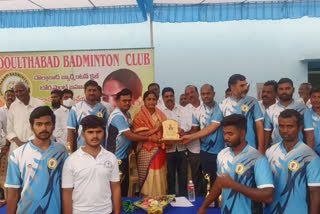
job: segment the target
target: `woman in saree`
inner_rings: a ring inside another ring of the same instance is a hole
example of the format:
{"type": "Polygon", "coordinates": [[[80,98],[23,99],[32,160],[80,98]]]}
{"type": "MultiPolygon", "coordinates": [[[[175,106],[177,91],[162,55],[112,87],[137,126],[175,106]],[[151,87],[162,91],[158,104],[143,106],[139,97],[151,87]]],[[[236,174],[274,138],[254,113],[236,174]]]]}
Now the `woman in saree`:
{"type": "MultiPolygon", "coordinates": [[[[166,160],[166,155],[165,144],[161,143],[154,143],[150,141],[145,142],[138,142],[136,150],[137,163],[138,173],[139,179],[140,191],[141,196],[154,196],[165,195],[167,190],[167,181],[166,177],[167,173],[166,160]]],[[[148,91],[144,93],[143,98],[144,104],[141,109],[136,115],[133,121],[133,129],[135,133],[142,135],[149,136],[156,135],[160,139],[162,136],[162,128],[161,123],[166,120],[166,116],[156,107],[157,103],[157,99],[156,94],[152,91],[148,91]]]]}

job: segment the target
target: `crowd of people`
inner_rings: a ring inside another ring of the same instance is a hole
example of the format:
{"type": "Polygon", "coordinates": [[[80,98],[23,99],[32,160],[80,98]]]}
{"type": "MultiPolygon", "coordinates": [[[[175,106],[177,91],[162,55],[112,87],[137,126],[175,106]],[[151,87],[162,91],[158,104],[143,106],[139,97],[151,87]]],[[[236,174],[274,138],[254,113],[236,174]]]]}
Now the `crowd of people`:
{"type": "Polygon", "coordinates": [[[194,184],[196,196],[206,196],[207,192],[207,179],[209,175],[211,188],[198,213],[206,213],[207,208],[222,195],[222,213],[263,213],[262,202],[266,205],[266,213],[279,214],[305,213],[320,214],[320,88],[312,88],[309,83],[302,83],[299,88],[300,100],[294,100],[293,95],[295,90],[292,79],[282,78],[278,81],[271,80],[264,83],[261,101],[247,95],[250,87],[242,74],[234,74],[229,79],[224,101],[218,103],[215,99],[215,91],[213,85],[203,84],[200,89],[193,85],[186,86],[184,94],[180,95],[179,104],[175,103],[175,90],[170,87],[164,87],[161,91],[158,83],[151,83],[143,96],[143,104],[138,113],[131,117],[130,110],[133,97],[131,89],[125,88],[115,94],[115,105],[102,101],[103,93],[98,83],[92,80],[87,81],[84,86],[85,99],[77,103],[73,103],[73,91],[66,89],[62,91],[56,90],[51,92],[52,104],[51,109],[40,100],[31,96],[29,88],[24,82],[17,82],[13,88],[5,92],[5,106],[0,109],[1,155],[9,154],[5,186],[7,190],[7,209],[9,214],[18,213],[121,213],[121,197],[127,197],[129,185],[129,154],[135,153],[138,176],[140,197],[173,194],[187,197],[188,169],[194,184]],[[180,137],[179,141],[162,140],[163,134],[162,122],[171,119],[179,123],[178,133],[180,137]]]}

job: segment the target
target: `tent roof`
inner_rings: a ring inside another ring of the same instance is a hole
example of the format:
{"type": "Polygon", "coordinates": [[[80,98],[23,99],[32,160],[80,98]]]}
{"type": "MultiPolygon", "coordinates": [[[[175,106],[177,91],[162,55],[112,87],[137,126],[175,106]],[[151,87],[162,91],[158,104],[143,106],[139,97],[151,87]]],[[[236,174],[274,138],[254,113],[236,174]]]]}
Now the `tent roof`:
{"type": "Polygon", "coordinates": [[[151,21],[158,22],[167,22],[171,23],[190,22],[212,22],[242,20],[266,20],[297,19],[305,16],[312,17],[320,17],[320,0],[0,0],[0,28],[21,28],[40,27],[63,26],[77,26],[103,24],[122,24],[139,23],[147,21],[149,16],[151,21]]]}
{"type": "MultiPolygon", "coordinates": [[[[85,8],[109,7],[128,6],[136,6],[138,5],[136,0],[62,0],[54,0],[56,1],[50,0],[0,0],[0,11],[10,11],[33,10],[60,9],[85,8]]],[[[268,2],[272,1],[277,2],[283,2],[289,0],[153,0],[153,4],[175,4],[177,5],[186,4],[190,5],[195,4],[207,4],[230,3],[239,3],[243,2],[247,3],[252,2],[268,2]]]]}

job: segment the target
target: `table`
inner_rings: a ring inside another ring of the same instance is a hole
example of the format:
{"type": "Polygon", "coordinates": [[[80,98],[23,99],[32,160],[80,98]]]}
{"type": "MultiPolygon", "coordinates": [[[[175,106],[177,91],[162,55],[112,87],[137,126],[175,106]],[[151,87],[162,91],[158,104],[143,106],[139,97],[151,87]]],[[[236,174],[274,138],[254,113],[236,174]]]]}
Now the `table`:
{"type": "Polygon", "coordinates": [[[0,214],[7,214],[7,207],[5,204],[4,206],[0,208],[0,214]]]}
{"type": "MultiPolygon", "coordinates": [[[[195,206],[191,207],[173,207],[169,204],[166,208],[165,207],[164,214],[175,214],[179,213],[188,214],[196,214],[197,211],[201,206],[204,200],[204,197],[196,197],[196,201],[191,203],[195,206]]],[[[208,208],[206,213],[209,214],[221,214],[221,213],[220,209],[212,208],[208,208]]],[[[123,201],[129,200],[133,202],[140,200],[142,198],[122,198],[122,202],[123,201]]],[[[147,212],[141,209],[131,213],[133,214],[146,214],[147,212]]],[[[124,210],[123,212],[122,210],[121,214],[125,214],[124,210]]]]}
{"type": "MultiPolygon", "coordinates": [[[[188,214],[195,214],[202,204],[204,199],[203,197],[197,197],[195,202],[193,202],[191,203],[195,206],[191,207],[183,207],[185,208],[177,207],[173,207],[169,204],[166,208],[165,207],[164,214],[175,214],[179,213],[188,214]]],[[[221,213],[220,209],[210,208],[207,209],[207,214],[221,214],[221,213]]],[[[140,200],[142,198],[122,198],[122,202],[123,201],[129,200],[133,202],[140,200]]],[[[133,214],[146,214],[147,212],[141,209],[139,209],[132,213],[133,214]]],[[[0,214],[6,214],[6,204],[4,207],[0,208],[0,214]]],[[[125,214],[124,210],[120,213],[125,214]]]]}

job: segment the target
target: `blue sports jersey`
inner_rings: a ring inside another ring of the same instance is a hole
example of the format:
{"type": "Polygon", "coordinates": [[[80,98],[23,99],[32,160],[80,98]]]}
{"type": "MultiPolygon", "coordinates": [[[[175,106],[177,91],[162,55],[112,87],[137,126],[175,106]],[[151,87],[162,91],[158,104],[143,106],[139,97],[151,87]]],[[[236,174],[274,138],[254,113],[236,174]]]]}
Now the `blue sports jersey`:
{"type": "Polygon", "coordinates": [[[267,157],[272,169],[275,186],[274,201],[268,208],[268,213],[277,214],[294,214],[292,213],[304,214],[308,214],[307,193],[308,195],[307,186],[320,186],[320,159],[313,150],[301,141],[300,140],[288,154],[282,142],[278,143],[269,148],[266,153],[267,157]]]}
{"type": "MultiPolygon", "coordinates": [[[[85,117],[89,115],[95,115],[104,119],[107,125],[108,117],[107,109],[102,104],[97,102],[95,106],[93,106],[89,105],[85,100],[83,101],[78,103],[74,106],[71,108],[67,124],[67,128],[74,129],[78,129],[78,136],[77,140],[78,144],[78,149],[80,145],[81,146],[85,146],[85,141],[82,137],[81,135],[82,131],[82,127],[80,124],[81,120],[85,117]]],[[[104,148],[104,141],[105,143],[104,139],[101,144],[104,148]]]]}
{"type": "MultiPolygon", "coordinates": [[[[279,143],[282,139],[280,135],[279,130],[278,118],[281,112],[287,109],[292,109],[296,110],[302,115],[303,115],[307,108],[304,104],[300,102],[295,102],[294,99],[290,105],[286,107],[282,105],[281,105],[279,101],[269,107],[266,111],[264,121],[264,130],[268,131],[272,131],[272,136],[271,134],[272,141],[271,145],[276,144],[274,143],[279,143]]],[[[300,140],[303,140],[303,136],[300,132],[299,135],[300,140]]]]}
{"type": "Polygon", "coordinates": [[[109,119],[107,128],[108,130],[107,146],[107,150],[110,151],[116,155],[117,159],[122,159],[127,158],[127,153],[131,147],[131,141],[125,137],[122,133],[126,131],[130,130],[130,126],[131,117],[129,111],[125,116],[122,111],[117,107],[111,114],[109,119]]]}
{"type": "MultiPolygon", "coordinates": [[[[248,144],[243,151],[239,154],[235,156],[233,152],[232,148],[229,147],[224,149],[218,154],[217,159],[217,164],[218,174],[225,173],[229,174],[232,179],[241,184],[253,188],[261,188],[274,187],[272,178],[272,174],[269,163],[266,158],[262,155],[255,149],[248,144]]],[[[252,213],[252,200],[248,198],[242,194],[231,189],[223,189],[222,194],[222,200],[223,204],[222,208],[221,213],[228,214],[248,214],[252,213]]]]}
{"type": "Polygon", "coordinates": [[[29,142],[13,151],[10,156],[8,166],[7,176],[6,180],[5,187],[10,188],[21,188],[21,197],[19,203],[18,201],[17,213],[21,213],[32,214],[37,213],[54,214],[61,213],[61,197],[60,184],[63,166],[64,162],[68,155],[66,148],[62,145],[51,141],[51,144],[48,149],[44,152],[33,144],[31,140],[29,142]]]}
{"type": "Polygon", "coordinates": [[[222,101],[220,105],[220,108],[224,117],[234,114],[240,114],[245,116],[247,120],[247,129],[246,140],[252,147],[257,148],[257,144],[258,142],[256,138],[256,129],[255,122],[260,121],[258,120],[263,120],[263,115],[261,111],[260,106],[258,102],[255,98],[251,97],[248,96],[238,101],[232,97],[230,96],[222,101]]]}
{"type": "MultiPolygon", "coordinates": [[[[200,126],[200,130],[206,127],[212,123],[213,122],[219,124],[220,124],[220,122],[223,118],[222,113],[220,109],[218,104],[215,102],[214,106],[211,108],[204,104],[201,105],[198,111],[194,112],[192,118],[192,125],[195,126],[200,126]]],[[[215,132],[205,137],[201,138],[201,150],[212,154],[218,154],[224,147],[224,140],[223,136],[222,127],[219,127],[215,132]]]]}
{"type": "Polygon", "coordinates": [[[315,140],[314,141],[314,149],[317,154],[320,155],[320,115],[314,112],[312,108],[309,108],[304,114],[304,130],[307,131],[313,131],[315,140]]]}

